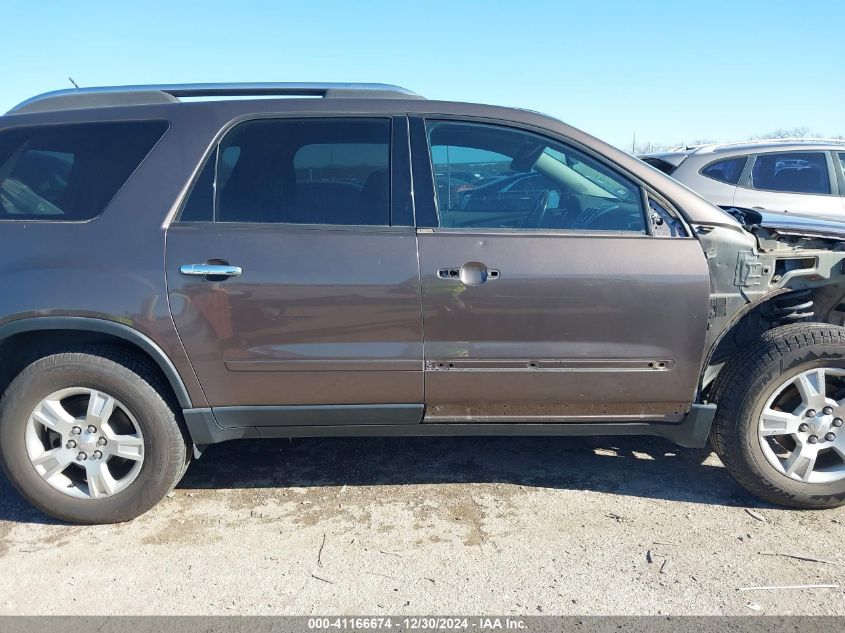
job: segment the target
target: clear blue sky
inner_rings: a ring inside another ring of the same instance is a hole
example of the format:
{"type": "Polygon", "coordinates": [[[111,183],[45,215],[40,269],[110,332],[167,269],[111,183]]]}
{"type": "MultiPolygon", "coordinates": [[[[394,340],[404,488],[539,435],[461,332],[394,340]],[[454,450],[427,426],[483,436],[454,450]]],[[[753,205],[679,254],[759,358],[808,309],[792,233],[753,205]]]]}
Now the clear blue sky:
{"type": "Polygon", "coordinates": [[[69,86],[68,74],[83,86],[164,82],[256,81],[352,81],[398,83],[428,97],[510,105],[546,112],[615,144],[629,147],[634,132],[638,140],[671,143],[698,139],[733,140],[803,125],[823,134],[845,134],[845,56],[843,52],[845,2],[808,0],[538,1],[481,2],[428,0],[420,2],[350,0],[274,1],[113,1],[0,0],[3,25],[0,112],[36,93],[69,86]]]}

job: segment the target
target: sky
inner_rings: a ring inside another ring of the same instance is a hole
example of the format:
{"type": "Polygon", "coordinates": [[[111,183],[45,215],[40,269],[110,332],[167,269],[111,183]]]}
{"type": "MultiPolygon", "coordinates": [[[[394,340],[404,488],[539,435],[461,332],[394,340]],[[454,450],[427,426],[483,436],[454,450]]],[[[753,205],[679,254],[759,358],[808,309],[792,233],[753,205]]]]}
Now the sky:
{"type": "Polygon", "coordinates": [[[823,135],[845,135],[845,56],[842,45],[845,5],[841,0],[671,0],[590,0],[448,1],[287,0],[113,1],[0,0],[3,25],[0,112],[37,93],[70,87],[69,75],[81,86],[236,81],[325,81],[394,83],[430,98],[522,107],[547,113],[627,150],[636,142],[668,145],[704,139],[718,141],[742,140],[783,128],[807,127],[823,135]]]}

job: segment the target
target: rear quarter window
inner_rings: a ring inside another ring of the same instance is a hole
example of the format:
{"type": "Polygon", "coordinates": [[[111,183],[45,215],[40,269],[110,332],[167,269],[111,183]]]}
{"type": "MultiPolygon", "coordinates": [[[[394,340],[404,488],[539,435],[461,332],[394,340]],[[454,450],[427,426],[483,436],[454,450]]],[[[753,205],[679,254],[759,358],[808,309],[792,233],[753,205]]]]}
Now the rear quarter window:
{"type": "Polygon", "coordinates": [[[711,179],[730,184],[737,184],[745,167],[748,156],[741,156],[712,162],[701,169],[701,174],[711,179]]]}
{"type": "Polygon", "coordinates": [[[99,216],[167,129],[168,123],[161,121],[140,121],[73,124],[18,128],[0,131],[0,220],[33,220],[78,221],[88,220],[99,216]]]}

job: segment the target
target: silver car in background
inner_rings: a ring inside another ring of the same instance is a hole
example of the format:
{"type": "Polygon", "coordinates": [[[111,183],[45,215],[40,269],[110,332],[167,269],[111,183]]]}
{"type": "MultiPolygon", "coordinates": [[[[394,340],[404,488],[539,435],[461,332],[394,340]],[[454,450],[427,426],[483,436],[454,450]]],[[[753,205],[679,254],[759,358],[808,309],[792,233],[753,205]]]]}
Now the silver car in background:
{"type": "Polygon", "coordinates": [[[845,140],[811,139],[777,139],[737,143],[704,145],[642,155],[641,159],[686,185],[714,204],[725,207],[732,206],[811,215],[845,218],[845,140]]]}

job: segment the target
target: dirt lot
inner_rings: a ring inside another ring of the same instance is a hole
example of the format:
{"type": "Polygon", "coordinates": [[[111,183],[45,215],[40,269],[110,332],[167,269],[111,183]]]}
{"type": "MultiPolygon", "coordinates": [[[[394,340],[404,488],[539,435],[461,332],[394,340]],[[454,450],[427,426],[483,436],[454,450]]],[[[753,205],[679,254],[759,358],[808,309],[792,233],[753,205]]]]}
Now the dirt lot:
{"type": "Polygon", "coordinates": [[[648,438],[603,439],[541,438],[429,438],[425,439],[318,439],[233,443],[213,447],[190,470],[179,488],[153,511],[131,523],[115,526],[79,527],[54,523],[24,503],[6,480],[0,477],[0,614],[316,614],[484,614],[845,614],[845,511],[791,512],[757,503],[734,483],[716,458],[648,438]],[[741,587],[832,583],[837,589],[738,591],[741,587]],[[765,553],[797,554],[830,562],[804,561],[765,553]]]}

